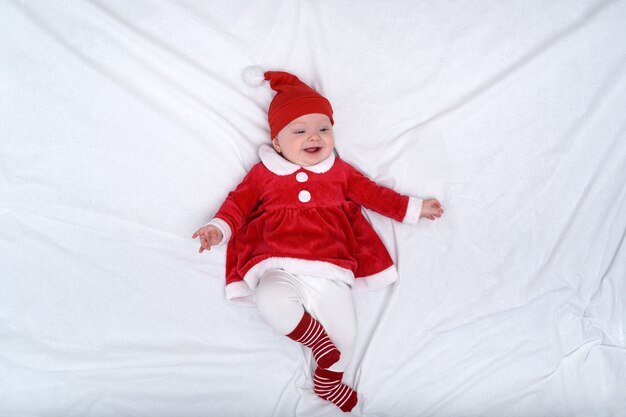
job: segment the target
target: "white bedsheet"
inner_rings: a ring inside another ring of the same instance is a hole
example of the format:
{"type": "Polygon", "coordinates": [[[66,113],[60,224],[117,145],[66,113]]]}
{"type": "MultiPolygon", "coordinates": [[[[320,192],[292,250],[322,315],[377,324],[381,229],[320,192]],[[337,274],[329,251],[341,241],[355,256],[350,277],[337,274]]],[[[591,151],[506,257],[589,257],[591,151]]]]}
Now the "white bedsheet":
{"type": "Polygon", "coordinates": [[[400,279],[391,289],[355,297],[358,315],[358,350],[344,378],[359,391],[360,400],[352,416],[626,417],[626,246],[626,1],[290,1],[110,0],[32,1],[0,1],[0,416],[338,416],[344,414],[312,393],[308,352],[272,331],[253,309],[228,305],[223,296],[224,250],[199,255],[190,234],[211,217],[227,194],[257,159],[256,148],[269,139],[265,112],[272,95],[268,87],[252,88],[240,76],[247,65],[294,72],[328,97],[335,108],[337,154],[379,182],[406,194],[439,198],[447,211],[443,219],[411,227],[368,213],[397,262],[400,279]]]}

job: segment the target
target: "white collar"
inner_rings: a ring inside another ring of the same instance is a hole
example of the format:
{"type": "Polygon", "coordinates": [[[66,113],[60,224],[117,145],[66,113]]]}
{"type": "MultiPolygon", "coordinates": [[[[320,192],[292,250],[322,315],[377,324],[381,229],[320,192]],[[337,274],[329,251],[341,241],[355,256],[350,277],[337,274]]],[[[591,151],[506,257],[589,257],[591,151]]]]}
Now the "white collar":
{"type": "Polygon", "coordinates": [[[319,174],[327,172],[333,166],[335,159],[334,151],[324,160],[314,165],[302,167],[287,160],[277,153],[274,148],[267,144],[262,144],[258,150],[258,154],[262,162],[266,168],[275,174],[283,176],[286,175],[290,175],[302,168],[303,169],[319,174]]]}

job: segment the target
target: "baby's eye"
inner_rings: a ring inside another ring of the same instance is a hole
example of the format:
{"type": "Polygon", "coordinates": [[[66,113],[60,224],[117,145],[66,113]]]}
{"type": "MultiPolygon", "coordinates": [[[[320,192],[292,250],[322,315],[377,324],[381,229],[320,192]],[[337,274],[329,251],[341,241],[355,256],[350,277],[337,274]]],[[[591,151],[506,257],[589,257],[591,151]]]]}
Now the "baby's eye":
{"type": "Polygon", "coordinates": [[[325,132],[330,130],[331,129],[326,127],[321,129],[320,130],[320,131],[325,132]]]}
{"type": "Polygon", "coordinates": [[[306,132],[303,130],[298,130],[293,133],[299,134],[302,134],[306,132]]]}

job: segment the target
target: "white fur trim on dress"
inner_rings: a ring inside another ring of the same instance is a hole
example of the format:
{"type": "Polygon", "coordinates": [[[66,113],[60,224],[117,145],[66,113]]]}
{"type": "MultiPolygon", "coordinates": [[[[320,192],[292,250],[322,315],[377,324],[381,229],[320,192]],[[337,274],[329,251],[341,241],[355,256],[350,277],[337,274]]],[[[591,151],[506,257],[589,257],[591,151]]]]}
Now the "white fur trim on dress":
{"type": "Polygon", "coordinates": [[[244,306],[256,306],[256,301],[255,292],[250,288],[246,282],[242,281],[239,281],[228,284],[226,287],[225,290],[226,299],[232,303],[244,306]]]}
{"type": "Polygon", "coordinates": [[[281,257],[274,257],[262,261],[249,270],[243,281],[234,282],[226,286],[226,299],[235,304],[246,306],[256,306],[256,300],[254,291],[264,273],[269,270],[276,269],[283,270],[291,274],[311,276],[343,282],[350,286],[355,293],[361,293],[378,290],[393,283],[397,280],[397,270],[393,265],[382,271],[367,277],[355,279],[352,271],[340,267],[328,262],[281,257]]]}
{"type": "Polygon", "coordinates": [[[409,202],[407,208],[406,214],[402,222],[408,224],[417,224],[420,217],[423,200],[415,197],[409,197],[409,202]]]}
{"type": "Polygon", "coordinates": [[[272,257],[259,262],[246,273],[244,280],[248,285],[252,289],[256,288],[263,273],[271,269],[281,269],[295,275],[308,275],[343,282],[352,287],[355,281],[353,272],[349,270],[328,262],[285,257],[272,257]]]}
{"type": "Polygon", "coordinates": [[[215,218],[210,221],[207,225],[212,225],[218,228],[222,233],[223,237],[221,241],[212,247],[219,247],[223,245],[231,239],[232,233],[230,226],[223,220],[219,218],[215,218]]]}
{"type": "Polygon", "coordinates": [[[262,162],[266,168],[275,174],[281,176],[290,175],[299,170],[304,169],[319,174],[324,173],[331,169],[334,163],[335,159],[334,151],[325,159],[317,164],[309,166],[302,167],[287,160],[277,153],[273,147],[267,144],[262,144],[258,150],[258,154],[262,162]]]}
{"type": "Polygon", "coordinates": [[[355,293],[361,293],[378,290],[395,282],[398,276],[397,271],[394,265],[378,273],[365,277],[357,278],[352,289],[355,293]]]}

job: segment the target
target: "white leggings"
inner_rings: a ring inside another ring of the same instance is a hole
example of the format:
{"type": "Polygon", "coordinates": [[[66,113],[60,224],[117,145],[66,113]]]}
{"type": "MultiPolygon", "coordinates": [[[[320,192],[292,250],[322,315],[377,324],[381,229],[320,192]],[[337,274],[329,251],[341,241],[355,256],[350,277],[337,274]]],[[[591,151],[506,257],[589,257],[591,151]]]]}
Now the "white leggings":
{"type": "Polygon", "coordinates": [[[341,353],[340,360],[333,365],[329,369],[336,372],[343,372],[348,364],[352,355],[356,334],[356,319],[351,290],[347,284],[323,278],[301,275],[296,276],[281,270],[273,269],[264,273],[256,290],[257,307],[260,314],[276,331],[283,335],[291,333],[299,323],[305,311],[320,322],[335,345],[341,353]]]}

